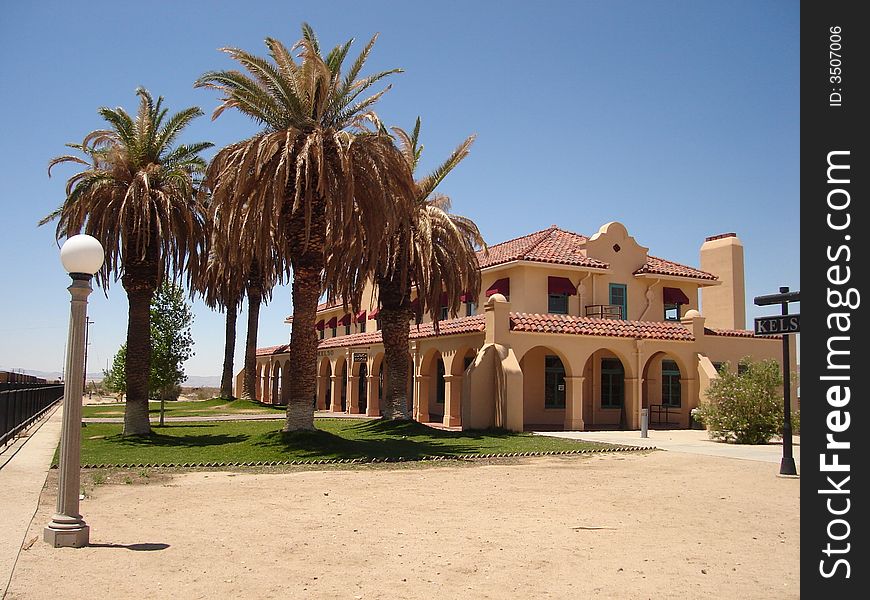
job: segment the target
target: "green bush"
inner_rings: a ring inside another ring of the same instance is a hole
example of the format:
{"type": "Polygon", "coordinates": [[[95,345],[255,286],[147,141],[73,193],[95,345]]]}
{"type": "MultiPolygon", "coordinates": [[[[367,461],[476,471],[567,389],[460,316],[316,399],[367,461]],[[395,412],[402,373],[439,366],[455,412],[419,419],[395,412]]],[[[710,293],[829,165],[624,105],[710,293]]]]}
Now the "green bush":
{"type": "Polygon", "coordinates": [[[796,435],[800,435],[800,409],[791,411],[792,433],[796,435]]]}
{"type": "MultiPolygon", "coordinates": [[[[726,369],[721,370],[718,378],[712,382],[707,392],[707,400],[698,407],[698,416],[708,429],[712,438],[740,444],[765,444],[773,437],[781,433],[783,420],[782,379],[780,365],[776,360],[770,359],[756,362],[747,357],[740,361],[742,373],[738,374],[726,369]]],[[[799,418],[795,421],[793,414],[793,423],[797,422],[799,431],[799,418]]]]}

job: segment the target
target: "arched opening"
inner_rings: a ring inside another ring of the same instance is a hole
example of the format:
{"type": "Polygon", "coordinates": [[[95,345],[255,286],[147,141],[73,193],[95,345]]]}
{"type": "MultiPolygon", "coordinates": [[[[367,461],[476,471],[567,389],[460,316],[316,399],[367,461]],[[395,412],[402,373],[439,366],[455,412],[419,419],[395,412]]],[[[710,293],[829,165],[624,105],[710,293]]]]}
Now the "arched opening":
{"type": "Polygon", "coordinates": [[[346,412],[347,408],[347,374],[346,361],[343,357],[336,360],[335,375],[336,387],[338,396],[335,400],[337,405],[333,407],[334,412],[346,412]]]}
{"type": "Polygon", "coordinates": [[[318,397],[317,408],[320,410],[331,410],[332,390],[332,383],[331,379],[332,371],[330,359],[325,357],[321,360],[318,378],[318,397]]]}
{"type": "Polygon", "coordinates": [[[430,349],[424,356],[421,362],[419,378],[419,412],[421,420],[427,422],[439,422],[443,421],[445,409],[446,387],[445,376],[446,372],[443,357],[438,350],[430,349]]]}
{"type": "Polygon", "coordinates": [[[385,380],[384,353],[377,353],[372,361],[372,366],[371,370],[372,376],[368,378],[368,382],[367,405],[366,414],[370,416],[379,416],[383,415],[385,380]]]}
{"type": "Polygon", "coordinates": [[[568,361],[558,352],[548,347],[538,346],[525,353],[520,362],[520,367],[523,373],[523,416],[524,428],[548,430],[564,428],[568,395],[566,377],[570,375],[568,371],[568,361]]]}
{"type": "Polygon", "coordinates": [[[628,429],[632,421],[633,407],[631,401],[633,397],[632,392],[628,387],[626,364],[618,354],[608,349],[600,349],[592,354],[585,363],[583,374],[583,391],[584,405],[583,412],[586,429],[628,429]]]}
{"type": "Polygon", "coordinates": [[[285,360],[282,364],[282,379],[280,401],[280,405],[285,405],[289,402],[290,384],[290,365],[289,360],[285,360]]]}
{"type": "Polygon", "coordinates": [[[280,403],[282,389],[281,388],[281,363],[276,361],[272,368],[271,404],[275,405],[280,403]]]}
{"type": "Polygon", "coordinates": [[[357,382],[358,388],[358,406],[360,414],[366,414],[368,406],[368,398],[367,394],[368,390],[368,368],[366,363],[361,363],[358,372],[358,378],[357,382]]]}
{"type": "Polygon", "coordinates": [[[663,352],[657,352],[647,360],[643,370],[642,407],[648,409],[649,426],[655,428],[671,428],[688,426],[689,422],[688,413],[688,399],[685,392],[685,370],[676,356],[663,352]]]}

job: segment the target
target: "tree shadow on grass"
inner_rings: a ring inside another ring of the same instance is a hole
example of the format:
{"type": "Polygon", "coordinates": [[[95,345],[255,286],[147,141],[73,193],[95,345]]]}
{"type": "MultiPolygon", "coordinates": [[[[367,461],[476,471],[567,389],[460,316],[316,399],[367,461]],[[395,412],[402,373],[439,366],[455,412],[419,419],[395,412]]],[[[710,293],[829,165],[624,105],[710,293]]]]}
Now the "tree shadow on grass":
{"type": "Polygon", "coordinates": [[[399,458],[418,459],[429,456],[458,456],[486,452],[486,446],[481,443],[484,439],[505,438],[517,435],[510,432],[500,430],[465,432],[438,430],[413,421],[392,421],[377,420],[339,425],[338,434],[323,430],[295,432],[270,432],[257,437],[251,444],[277,450],[284,454],[302,459],[321,458],[342,458],[347,459],[362,458],[391,459],[399,458]]]}
{"type": "Polygon", "coordinates": [[[138,436],[124,436],[119,434],[106,439],[121,446],[136,447],[179,447],[184,448],[216,446],[239,443],[248,440],[250,436],[243,434],[232,435],[224,434],[178,435],[166,435],[152,430],[150,435],[138,436]]]}

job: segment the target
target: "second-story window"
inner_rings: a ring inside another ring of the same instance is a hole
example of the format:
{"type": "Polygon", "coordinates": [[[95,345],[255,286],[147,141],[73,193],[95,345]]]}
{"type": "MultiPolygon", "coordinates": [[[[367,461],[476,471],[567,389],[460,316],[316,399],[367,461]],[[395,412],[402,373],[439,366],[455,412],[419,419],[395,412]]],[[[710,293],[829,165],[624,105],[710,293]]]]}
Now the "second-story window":
{"type": "Polygon", "coordinates": [[[619,284],[611,283],[609,287],[609,304],[619,306],[621,311],[621,319],[627,319],[627,288],[625,284],[619,284]]]}
{"type": "Polygon", "coordinates": [[[568,294],[552,294],[548,294],[548,313],[555,314],[568,314],[568,294]]]}
{"type": "Polygon", "coordinates": [[[331,336],[329,337],[336,337],[337,335],[337,326],[333,326],[331,329],[331,336]]]}
{"type": "Polygon", "coordinates": [[[680,304],[664,304],[664,319],[667,321],[680,321],[680,304]]]}
{"type": "Polygon", "coordinates": [[[449,318],[449,307],[445,306],[442,306],[440,310],[440,320],[445,320],[449,318]]]}
{"type": "Polygon", "coordinates": [[[348,323],[348,325],[345,325],[345,330],[344,334],[347,335],[351,334],[350,333],[351,327],[348,323]]]}
{"type": "Polygon", "coordinates": [[[359,333],[364,333],[366,330],[366,322],[367,321],[363,320],[359,322],[359,333]]]}
{"type": "Polygon", "coordinates": [[[468,316],[472,316],[475,314],[476,310],[476,304],[473,302],[467,302],[466,305],[465,315],[468,316]]]}

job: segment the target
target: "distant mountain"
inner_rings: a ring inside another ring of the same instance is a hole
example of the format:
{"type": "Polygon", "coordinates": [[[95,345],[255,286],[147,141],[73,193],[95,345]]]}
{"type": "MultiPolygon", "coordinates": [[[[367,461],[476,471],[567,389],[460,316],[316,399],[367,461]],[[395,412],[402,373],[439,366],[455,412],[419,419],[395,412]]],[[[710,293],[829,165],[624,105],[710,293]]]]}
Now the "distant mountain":
{"type": "Polygon", "coordinates": [[[187,380],[181,384],[184,387],[220,387],[221,376],[188,376],[187,380]]]}

